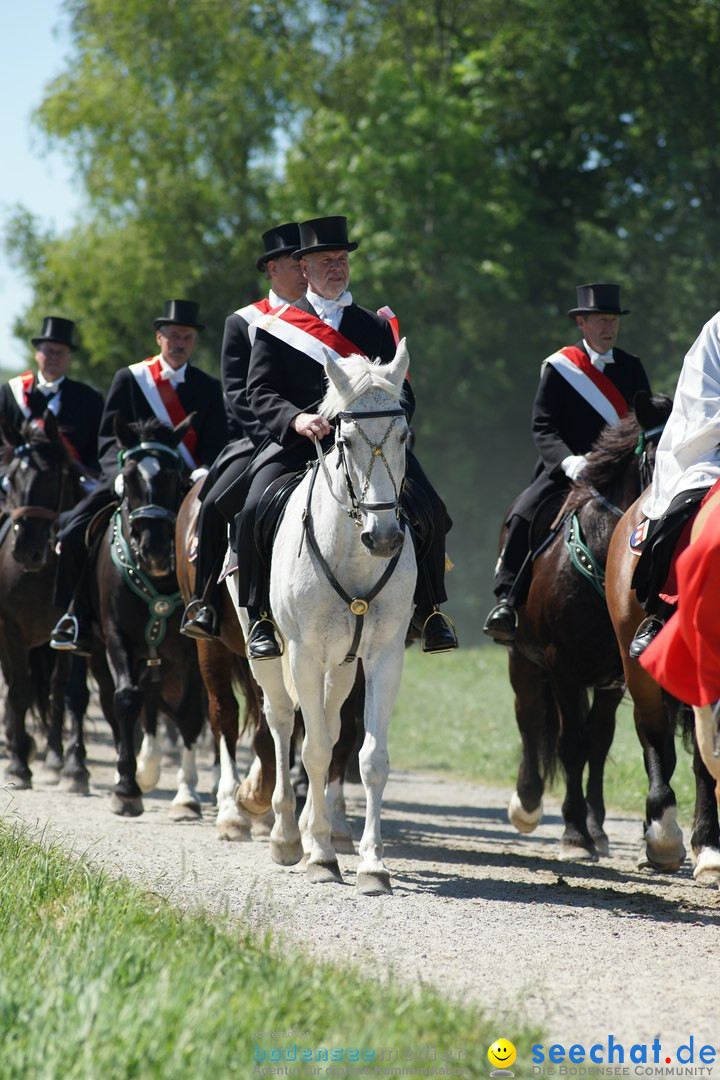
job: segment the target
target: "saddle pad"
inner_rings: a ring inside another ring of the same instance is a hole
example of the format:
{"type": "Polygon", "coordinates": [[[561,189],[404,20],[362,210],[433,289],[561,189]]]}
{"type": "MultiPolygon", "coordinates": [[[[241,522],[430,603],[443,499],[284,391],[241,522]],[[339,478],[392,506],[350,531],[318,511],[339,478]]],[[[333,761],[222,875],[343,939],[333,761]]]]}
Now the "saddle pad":
{"type": "Polygon", "coordinates": [[[650,519],[644,518],[640,524],[634,529],[628,541],[630,551],[634,556],[639,557],[644,550],[648,540],[650,532],[650,519]]]}

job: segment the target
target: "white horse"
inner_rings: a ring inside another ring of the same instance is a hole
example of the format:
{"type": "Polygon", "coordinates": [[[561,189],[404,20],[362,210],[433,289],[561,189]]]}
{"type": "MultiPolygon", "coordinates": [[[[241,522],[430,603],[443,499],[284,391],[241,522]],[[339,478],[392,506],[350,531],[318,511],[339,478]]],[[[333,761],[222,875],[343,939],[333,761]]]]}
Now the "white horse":
{"type": "MultiPolygon", "coordinates": [[[[330,386],[319,411],[335,423],[335,447],[305,476],[291,497],[274,541],[270,590],[272,614],[286,644],[283,658],[250,663],[264,694],[266,716],[275,743],[277,776],[272,803],[276,818],[269,841],[273,860],[291,866],[304,856],[300,830],[295,819],[295,796],[289,779],[289,753],[296,703],[301,707],[306,729],[302,755],[311,790],[300,823],[308,853],[307,871],[310,882],[342,881],[332,840],[325,786],[332,750],[340,731],[340,709],[353,684],[358,656],[365,672],[365,738],[360,754],[360,771],[367,798],[365,827],[359,849],[358,890],[366,895],[391,892],[389,875],[383,860],[380,820],[381,801],[389,770],[387,739],[389,722],[401,679],[405,640],[412,612],[417,570],[413,542],[398,513],[406,464],[407,422],[399,403],[409,356],[403,339],[391,364],[383,365],[358,355],[337,362],[328,356],[325,369],[330,386]]],[[[246,609],[237,609],[246,637],[248,622],[246,609]]]]}

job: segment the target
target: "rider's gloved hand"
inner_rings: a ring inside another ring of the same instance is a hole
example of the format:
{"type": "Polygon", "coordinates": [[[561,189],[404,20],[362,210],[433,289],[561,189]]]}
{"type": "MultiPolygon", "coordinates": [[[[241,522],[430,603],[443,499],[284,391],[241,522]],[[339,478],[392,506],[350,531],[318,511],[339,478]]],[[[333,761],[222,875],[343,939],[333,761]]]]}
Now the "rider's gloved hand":
{"type": "Polygon", "coordinates": [[[561,467],[570,480],[576,480],[581,474],[587,463],[587,458],[583,455],[570,455],[561,461],[561,467]]]}

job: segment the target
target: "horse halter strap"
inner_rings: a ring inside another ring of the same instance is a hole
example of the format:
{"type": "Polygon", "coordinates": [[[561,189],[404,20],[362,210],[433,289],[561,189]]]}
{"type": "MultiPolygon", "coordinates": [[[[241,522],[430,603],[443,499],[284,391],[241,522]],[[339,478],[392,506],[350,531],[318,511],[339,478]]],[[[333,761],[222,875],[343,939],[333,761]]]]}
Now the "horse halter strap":
{"type": "MultiPolygon", "coordinates": [[[[338,455],[337,467],[342,467],[351,507],[347,512],[358,526],[362,525],[361,512],[378,512],[392,510],[399,516],[400,497],[391,469],[382,450],[398,419],[406,415],[401,407],[396,409],[359,411],[343,411],[336,414],[336,421],[354,423],[358,432],[371,451],[371,455],[361,494],[359,500],[356,494],[345,456],[344,443],[339,426],[336,429],[335,445],[338,455]],[[367,493],[374,465],[377,457],[383,462],[391,481],[396,498],[391,502],[369,503],[363,501],[367,493]],[[390,423],[381,441],[374,445],[357,420],[390,417],[390,423]]],[[[343,505],[334,492],[318,440],[316,439],[316,453],[324,471],[330,492],[339,504],[343,505]]]]}
{"type": "MultiPolygon", "coordinates": [[[[180,453],[174,448],[160,442],[148,441],[141,443],[134,447],[119,451],[118,456],[118,464],[121,469],[126,460],[140,460],[149,453],[155,456],[160,453],[170,457],[173,465],[181,472],[185,470],[185,463],[180,453]]],[[[177,516],[173,511],[159,505],[150,503],[136,508],[127,513],[128,524],[132,525],[135,520],[146,518],[164,520],[174,524],[177,516]]]]}

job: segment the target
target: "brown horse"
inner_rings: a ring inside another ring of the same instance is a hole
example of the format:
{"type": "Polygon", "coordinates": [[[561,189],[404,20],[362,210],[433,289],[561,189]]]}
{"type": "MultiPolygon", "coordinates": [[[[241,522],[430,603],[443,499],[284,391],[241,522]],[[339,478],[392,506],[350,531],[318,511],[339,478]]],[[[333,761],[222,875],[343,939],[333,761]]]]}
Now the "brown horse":
{"type": "Polygon", "coordinates": [[[604,596],[604,565],[611,537],[621,515],[642,490],[641,465],[647,466],[647,454],[637,454],[638,445],[656,437],[670,410],[670,399],[637,395],[634,412],[627,415],[618,426],[606,428],[597,441],[579,481],[574,484],[564,507],[564,528],[557,530],[533,563],[532,579],[526,604],[520,609],[516,637],[509,655],[509,675],[515,694],[516,717],[522,740],[522,755],[516,787],[508,808],[509,819],[520,832],[530,833],[540,822],[545,781],[553,775],[559,758],[565,773],[566,792],[562,808],[564,824],[560,858],[566,860],[595,860],[610,848],[604,829],[603,775],[605,762],[613,739],[616,709],[623,695],[622,667],[604,596]],[[588,766],[587,788],[583,790],[583,773],[588,766]]]}
{"type": "MultiPolygon", "coordinates": [[[[218,749],[219,773],[217,784],[217,830],[220,839],[249,840],[251,823],[272,809],[272,794],[275,786],[276,770],[274,743],[262,710],[261,692],[252,675],[246,656],[244,637],[234,608],[228,595],[224,600],[219,617],[218,636],[211,641],[196,640],[200,670],[207,695],[209,720],[218,749]],[[245,729],[253,732],[254,759],[247,776],[240,782],[236,764],[236,750],[239,733],[239,709],[233,686],[240,690],[246,702],[245,729]]],[[[352,692],[341,712],[341,734],[333,753],[329,776],[328,801],[332,806],[333,835],[338,851],[353,851],[349,825],[345,817],[342,778],[356,739],[356,716],[359,709],[361,716],[364,688],[360,664],[358,675],[352,692]]],[[[186,604],[193,594],[195,570],[192,558],[200,503],[198,497],[203,484],[200,480],[187,495],[178,514],[176,534],[178,584],[186,604]]],[[[302,732],[302,723],[298,713],[297,730],[302,732]]]]}
{"type": "Polygon", "coordinates": [[[0,662],[7,687],[5,723],[9,761],[5,777],[15,788],[32,787],[32,774],[28,763],[35,745],[26,730],[26,712],[34,704],[44,723],[50,714],[62,718],[65,664],[57,664],[51,692],[52,652],[45,646],[59,613],[52,605],[55,572],[54,535],[58,515],[76,503],[82,495],[82,469],[74,462],[61,436],[53,413],[46,410],[42,419],[30,417],[19,431],[0,416],[0,436],[3,446],[6,493],[3,524],[0,533],[0,662]]]}
{"type": "Polygon", "coordinates": [[[101,707],[113,730],[116,745],[118,778],[110,798],[112,812],[133,817],[143,813],[142,792],[152,790],[159,777],[159,749],[156,735],[157,715],[161,710],[175,721],[183,740],[177,791],[169,813],[174,820],[201,817],[201,808],[196,789],[195,747],[204,719],[201,682],[194,645],[179,634],[181,608],[176,575],[174,538],[176,515],[189,484],[188,470],[177,448],[192,421],[192,415],[173,429],[154,419],[127,424],[119,413],[115,421],[124,487],[121,502],[90,554],[94,638],[91,664],[99,686],[101,707]],[[142,714],[145,736],[140,757],[136,758],[135,733],[142,714]]]}
{"type": "Polygon", "coordinates": [[[695,879],[710,885],[720,884],[720,835],[714,780],[704,762],[692,729],[690,714],[660,688],[652,678],[629,653],[629,645],[644,614],[631,585],[636,559],[629,547],[630,536],[644,518],[641,508],[646,492],[628,510],[618,526],[608,552],[608,606],[620,647],[626,682],[633,701],[636,731],[642,747],[648,782],[644,827],[645,850],[639,864],[664,872],[679,870],[686,856],[682,832],[677,820],[676,801],[671,782],[676,763],[675,732],[679,720],[684,712],[685,731],[693,743],[693,768],[696,792],[694,820],[691,838],[695,879]]]}

